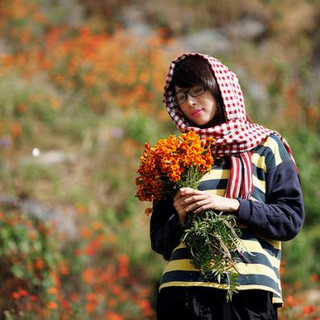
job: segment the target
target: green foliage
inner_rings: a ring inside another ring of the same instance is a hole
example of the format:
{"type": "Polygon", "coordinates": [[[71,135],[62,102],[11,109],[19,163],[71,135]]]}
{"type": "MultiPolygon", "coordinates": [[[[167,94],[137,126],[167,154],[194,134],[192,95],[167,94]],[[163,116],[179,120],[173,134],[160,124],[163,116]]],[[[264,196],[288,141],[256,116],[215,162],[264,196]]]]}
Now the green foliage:
{"type": "Polygon", "coordinates": [[[314,275],[320,275],[320,269],[319,265],[320,259],[319,251],[320,235],[320,226],[318,225],[305,227],[295,239],[283,244],[283,259],[286,265],[284,274],[283,275],[283,281],[286,283],[292,283],[299,282],[305,287],[312,287],[314,284],[310,282],[310,278],[314,275]]]}
{"type": "Polygon", "coordinates": [[[286,266],[283,276],[283,281],[292,284],[298,281],[305,287],[315,285],[309,281],[312,275],[320,275],[320,270],[319,266],[320,260],[319,250],[320,218],[319,190],[320,170],[319,164],[320,156],[320,143],[318,134],[305,128],[301,128],[290,133],[287,133],[286,136],[292,148],[297,165],[299,174],[301,181],[305,207],[305,222],[301,232],[296,238],[291,241],[284,243],[283,256],[286,266]]]}
{"type": "Polygon", "coordinates": [[[0,299],[0,310],[20,309],[12,302],[17,299],[23,290],[25,297],[37,296],[41,297],[41,303],[45,304],[54,298],[48,293],[48,289],[54,285],[54,281],[51,275],[52,271],[56,268],[60,259],[59,250],[51,236],[51,224],[44,224],[37,220],[29,220],[27,216],[17,211],[4,211],[0,213],[1,217],[0,222],[0,266],[2,271],[0,275],[2,285],[1,292],[1,297],[7,297],[7,299],[0,299]]]}
{"type": "Polygon", "coordinates": [[[239,235],[240,231],[236,226],[235,219],[231,215],[219,214],[212,211],[206,211],[200,214],[188,213],[186,222],[183,227],[183,232],[182,240],[190,249],[192,258],[191,261],[195,268],[199,269],[202,276],[206,279],[213,277],[224,284],[226,283],[227,291],[227,300],[232,300],[233,293],[237,292],[237,286],[238,274],[235,265],[235,261],[232,252],[241,250],[239,235]]]}
{"type": "Polygon", "coordinates": [[[301,181],[305,205],[305,227],[314,226],[312,225],[320,223],[320,204],[319,200],[320,196],[319,184],[320,178],[320,168],[319,164],[320,158],[320,142],[319,135],[315,132],[311,132],[305,129],[300,129],[286,136],[293,150],[301,181]]]}
{"type": "Polygon", "coordinates": [[[133,111],[127,119],[124,125],[125,131],[128,138],[132,139],[138,142],[143,145],[148,141],[151,143],[156,140],[159,136],[159,132],[161,131],[161,126],[156,119],[152,117],[142,113],[138,111],[133,111]]]}

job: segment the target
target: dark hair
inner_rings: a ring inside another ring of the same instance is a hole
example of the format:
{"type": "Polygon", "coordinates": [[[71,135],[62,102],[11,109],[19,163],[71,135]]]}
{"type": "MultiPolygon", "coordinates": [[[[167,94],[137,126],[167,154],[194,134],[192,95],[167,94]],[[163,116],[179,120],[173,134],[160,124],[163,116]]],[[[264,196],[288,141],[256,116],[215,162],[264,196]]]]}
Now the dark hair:
{"type": "Polygon", "coordinates": [[[213,97],[216,99],[218,107],[218,114],[217,125],[225,122],[224,108],[223,107],[224,105],[221,93],[213,73],[207,61],[203,58],[199,56],[189,56],[182,60],[181,60],[176,64],[170,85],[169,89],[175,93],[175,85],[182,88],[189,88],[193,86],[201,84],[205,86],[208,91],[212,93],[213,97]]]}

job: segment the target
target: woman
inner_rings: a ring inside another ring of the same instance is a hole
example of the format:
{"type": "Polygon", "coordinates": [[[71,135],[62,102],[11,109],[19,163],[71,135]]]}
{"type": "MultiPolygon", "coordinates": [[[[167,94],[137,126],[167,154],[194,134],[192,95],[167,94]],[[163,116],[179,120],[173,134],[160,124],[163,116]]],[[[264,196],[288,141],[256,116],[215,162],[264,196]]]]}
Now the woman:
{"type": "Polygon", "coordinates": [[[150,229],[152,249],[169,260],[160,282],[157,310],[158,319],[243,319],[277,319],[277,309],[282,303],[280,277],[281,241],[287,241],[296,236],[302,227],[304,216],[302,193],[297,172],[290,148],[278,133],[251,122],[247,117],[241,89],[235,74],[215,58],[196,53],[182,55],[171,63],[165,87],[164,102],[169,114],[181,132],[195,130],[202,138],[215,137],[213,152],[215,163],[210,172],[204,176],[198,190],[187,188],[180,189],[172,200],[162,200],[154,203],[150,229]],[[210,209],[234,215],[241,230],[242,243],[245,250],[242,262],[237,263],[236,267],[241,273],[239,280],[239,292],[234,295],[231,302],[226,302],[226,286],[215,279],[205,280],[190,263],[190,252],[180,241],[182,233],[182,226],[188,213],[195,214],[210,209]]]}

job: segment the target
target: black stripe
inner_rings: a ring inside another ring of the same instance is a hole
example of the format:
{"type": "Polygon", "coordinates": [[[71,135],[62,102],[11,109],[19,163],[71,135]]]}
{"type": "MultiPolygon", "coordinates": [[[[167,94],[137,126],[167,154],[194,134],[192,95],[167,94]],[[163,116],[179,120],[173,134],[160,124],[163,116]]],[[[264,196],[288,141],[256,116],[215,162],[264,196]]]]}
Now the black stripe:
{"type": "Polygon", "coordinates": [[[266,168],[271,169],[275,167],[275,158],[272,150],[271,149],[271,148],[261,145],[260,147],[256,149],[255,153],[256,153],[261,156],[264,156],[265,158],[265,160],[266,168]]]}
{"type": "MultiPolygon", "coordinates": [[[[241,233],[240,238],[244,240],[249,240],[253,241],[258,242],[262,249],[268,252],[269,254],[277,259],[280,259],[281,254],[281,250],[274,248],[271,244],[266,241],[256,237],[253,232],[247,229],[241,229],[241,233]]],[[[179,248],[175,250],[174,251],[170,259],[171,260],[189,259],[191,258],[191,254],[189,249],[187,248],[179,248]]],[[[252,252],[246,253],[244,252],[245,257],[249,259],[251,263],[255,263],[255,261],[261,261],[259,255],[263,256],[264,255],[258,252],[252,252]],[[250,257],[250,253],[256,255],[256,258],[252,258],[250,257]]]]}
{"type": "MultiPolygon", "coordinates": [[[[168,282],[176,281],[185,282],[208,282],[220,284],[227,284],[227,277],[222,275],[220,283],[217,281],[216,277],[210,277],[210,279],[205,279],[201,276],[199,272],[195,271],[169,271],[162,275],[160,282],[160,285],[164,284],[168,282]]],[[[280,293],[279,285],[269,277],[265,275],[245,275],[243,274],[238,277],[238,283],[241,287],[241,285],[260,285],[272,288],[280,293]]]]}
{"type": "Polygon", "coordinates": [[[289,154],[285,148],[281,140],[275,135],[271,135],[270,138],[271,138],[277,143],[279,150],[280,156],[282,160],[282,161],[286,161],[286,160],[290,159],[290,155],[289,154]]]}
{"type": "Polygon", "coordinates": [[[281,251],[281,250],[274,248],[271,244],[266,241],[262,239],[257,237],[251,230],[247,229],[241,229],[241,233],[240,238],[244,240],[250,240],[255,241],[260,243],[261,247],[272,255],[277,257],[280,255],[281,251]]]}
{"type": "Polygon", "coordinates": [[[187,259],[191,259],[191,254],[189,249],[187,248],[181,248],[174,250],[174,251],[171,256],[170,261],[174,260],[187,259]]]}
{"type": "Polygon", "coordinates": [[[242,252],[242,256],[244,256],[244,260],[240,255],[238,255],[237,262],[241,262],[253,264],[260,264],[268,267],[273,269],[276,273],[278,273],[279,269],[271,265],[271,263],[265,255],[261,253],[255,252],[242,252]]]}
{"type": "MultiPolygon", "coordinates": [[[[245,240],[249,240],[253,241],[258,242],[262,249],[268,252],[269,254],[277,259],[280,259],[281,254],[281,250],[275,248],[268,242],[262,239],[258,238],[257,237],[251,230],[247,229],[241,229],[240,239],[245,240]]],[[[189,259],[191,258],[190,250],[187,248],[179,248],[175,250],[174,250],[170,259],[170,260],[189,259]]],[[[261,253],[259,252],[249,252],[253,254],[260,255],[261,253]]]]}
{"type": "Polygon", "coordinates": [[[264,203],[265,201],[265,193],[260,190],[260,189],[255,186],[254,187],[252,194],[252,197],[260,202],[264,203]]]}
{"type": "Polygon", "coordinates": [[[203,191],[206,190],[214,190],[221,189],[225,190],[227,186],[228,182],[228,179],[209,179],[211,180],[206,180],[201,182],[198,188],[198,189],[203,191]]]}
{"type": "Polygon", "coordinates": [[[231,165],[229,157],[224,157],[226,158],[218,158],[214,159],[214,164],[212,168],[217,169],[230,169],[231,167],[231,165]]]}
{"type": "Polygon", "coordinates": [[[253,175],[257,177],[259,180],[264,181],[265,181],[265,173],[263,169],[256,166],[257,165],[253,163],[253,167],[252,165],[253,171],[253,175]]]}
{"type": "MultiPolygon", "coordinates": [[[[275,270],[275,272],[278,272],[278,268],[273,267],[268,259],[264,254],[257,252],[242,252],[241,255],[235,252],[234,256],[237,262],[240,262],[254,264],[259,264],[267,266],[275,270]]],[[[169,261],[173,261],[185,259],[191,259],[191,254],[188,248],[179,248],[174,251],[169,261]]]]}

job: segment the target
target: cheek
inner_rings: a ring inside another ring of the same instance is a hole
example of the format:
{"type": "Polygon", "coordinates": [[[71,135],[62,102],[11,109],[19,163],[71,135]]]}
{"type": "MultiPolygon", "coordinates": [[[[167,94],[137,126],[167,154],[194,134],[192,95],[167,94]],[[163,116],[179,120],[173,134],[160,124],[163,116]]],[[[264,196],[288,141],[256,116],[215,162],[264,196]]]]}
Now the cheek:
{"type": "Polygon", "coordinates": [[[184,106],[181,107],[180,105],[178,112],[179,114],[179,118],[185,118],[186,120],[190,120],[190,118],[188,112],[188,108],[184,106]]]}
{"type": "Polygon", "coordinates": [[[201,95],[202,101],[202,102],[206,107],[215,112],[217,111],[217,104],[215,99],[211,93],[207,92],[202,96],[201,95]]]}
{"type": "Polygon", "coordinates": [[[179,109],[180,116],[181,115],[185,115],[187,111],[187,109],[184,104],[183,105],[178,107],[179,109]]]}
{"type": "Polygon", "coordinates": [[[218,107],[216,101],[211,99],[206,99],[204,102],[204,103],[206,107],[210,112],[211,115],[215,115],[217,113],[218,109],[218,107]]]}

